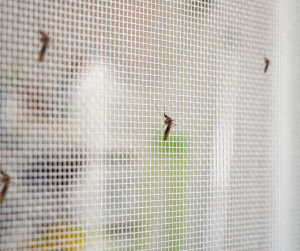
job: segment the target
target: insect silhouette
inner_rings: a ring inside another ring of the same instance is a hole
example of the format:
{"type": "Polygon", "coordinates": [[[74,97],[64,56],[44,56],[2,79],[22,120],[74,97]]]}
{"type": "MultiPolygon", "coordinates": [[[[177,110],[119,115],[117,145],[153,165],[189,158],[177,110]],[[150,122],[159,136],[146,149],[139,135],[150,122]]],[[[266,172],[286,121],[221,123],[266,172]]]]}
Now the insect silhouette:
{"type": "Polygon", "coordinates": [[[41,50],[39,54],[38,60],[39,62],[43,61],[46,51],[47,48],[50,40],[49,36],[44,33],[44,32],[40,30],[39,33],[43,36],[39,39],[43,44],[41,50]]]}
{"type": "MultiPolygon", "coordinates": [[[[164,117],[165,119],[164,124],[167,126],[164,133],[163,140],[166,141],[168,137],[171,130],[172,126],[176,126],[178,124],[174,124],[174,120],[168,116],[167,116],[165,112],[164,113],[164,117]]],[[[156,106],[157,111],[159,112],[158,108],[156,106]]],[[[158,132],[162,129],[163,128],[161,128],[158,132]]],[[[158,134],[157,132],[156,136],[158,134]]]]}
{"type": "Polygon", "coordinates": [[[0,195],[0,204],[4,201],[6,194],[8,190],[8,186],[10,185],[11,181],[11,180],[10,176],[9,176],[1,170],[0,171],[1,175],[2,173],[1,182],[1,183],[5,184],[4,185],[0,195]]]}
{"type": "Polygon", "coordinates": [[[264,69],[264,73],[266,73],[270,62],[266,57],[265,59],[265,63],[266,65],[264,69]]]}

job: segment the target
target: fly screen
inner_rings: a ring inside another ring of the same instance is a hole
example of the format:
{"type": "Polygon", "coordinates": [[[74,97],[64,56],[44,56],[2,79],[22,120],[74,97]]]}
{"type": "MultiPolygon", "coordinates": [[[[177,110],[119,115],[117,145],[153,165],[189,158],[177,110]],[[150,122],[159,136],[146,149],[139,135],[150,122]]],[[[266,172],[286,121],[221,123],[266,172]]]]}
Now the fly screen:
{"type": "Polygon", "coordinates": [[[134,0],[0,0],[0,250],[43,250],[48,251],[107,250],[300,250],[300,41],[300,2],[296,0],[146,0],[142,1],[134,0]]]}

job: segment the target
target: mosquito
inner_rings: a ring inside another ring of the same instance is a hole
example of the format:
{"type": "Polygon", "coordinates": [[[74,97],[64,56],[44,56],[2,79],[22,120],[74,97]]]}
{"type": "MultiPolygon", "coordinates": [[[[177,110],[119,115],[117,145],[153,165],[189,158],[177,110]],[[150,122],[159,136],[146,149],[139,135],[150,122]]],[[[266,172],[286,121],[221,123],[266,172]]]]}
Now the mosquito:
{"type": "Polygon", "coordinates": [[[46,51],[47,48],[50,40],[49,36],[44,33],[43,31],[39,30],[39,33],[43,36],[39,39],[42,44],[43,42],[43,45],[39,54],[38,60],[39,62],[43,61],[46,51]]]}
{"type": "MultiPolygon", "coordinates": [[[[163,140],[166,141],[168,137],[171,130],[172,126],[176,126],[178,124],[174,124],[174,120],[168,116],[167,116],[165,112],[164,111],[164,116],[163,116],[165,119],[164,124],[167,126],[164,133],[163,140]]],[[[161,129],[163,128],[161,128],[157,133],[155,136],[156,136],[161,129]]],[[[158,108],[156,106],[157,111],[159,112],[158,108]]]]}
{"type": "Polygon", "coordinates": [[[1,175],[2,173],[1,182],[1,183],[5,184],[4,185],[0,195],[0,204],[4,201],[6,194],[8,190],[8,186],[10,185],[11,181],[11,180],[10,176],[9,176],[1,170],[0,171],[1,175]]]}
{"type": "Polygon", "coordinates": [[[264,69],[264,73],[266,73],[270,62],[269,59],[265,58],[265,63],[266,65],[264,69]]]}

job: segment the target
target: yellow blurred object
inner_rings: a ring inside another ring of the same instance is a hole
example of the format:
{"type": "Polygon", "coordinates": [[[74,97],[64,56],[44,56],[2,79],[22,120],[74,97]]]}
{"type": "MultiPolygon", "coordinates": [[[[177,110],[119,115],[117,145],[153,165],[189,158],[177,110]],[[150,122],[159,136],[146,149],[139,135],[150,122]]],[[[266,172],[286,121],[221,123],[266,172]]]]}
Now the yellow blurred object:
{"type": "Polygon", "coordinates": [[[43,250],[47,251],[66,250],[70,251],[85,250],[86,248],[86,243],[84,235],[82,233],[82,228],[80,227],[73,226],[67,223],[65,224],[53,226],[50,226],[48,230],[39,234],[42,238],[36,238],[31,240],[31,243],[27,247],[28,250],[43,250]]]}

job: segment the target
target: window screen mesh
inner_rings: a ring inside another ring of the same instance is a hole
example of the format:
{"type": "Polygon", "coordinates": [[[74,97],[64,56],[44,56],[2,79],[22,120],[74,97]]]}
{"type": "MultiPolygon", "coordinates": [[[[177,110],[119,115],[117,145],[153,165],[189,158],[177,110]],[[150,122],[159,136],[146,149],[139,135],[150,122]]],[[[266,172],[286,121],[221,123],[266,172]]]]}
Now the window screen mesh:
{"type": "MultiPolygon", "coordinates": [[[[293,0],[284,1],[192,0],[170,1],[165,0],[131,1],[59,1],[11,1],[1,0],[0,5],[1,78],[0,121],[1,170],[11,177],[11,183],[0,207],[0,250],[279,250],[300,250],[300,181],[299,163],[300,135],[299,74],[300,56],[299,44],[300,2],[293,0]],[[40,30],[50,37],[43,61],[37,62],[42,47],[40,30]],[[163,140],[166,115],[174,120],[167,141],[163,140]],[[265,57],[271,61],[265,74],[265,57]]],[[[5,181],[0,188],[5,190],[5,181]]]]}

